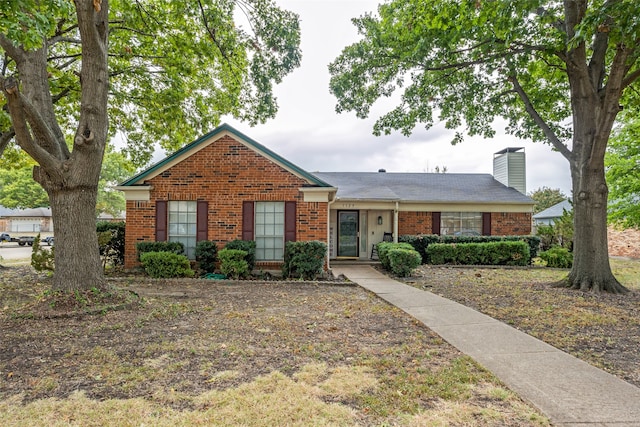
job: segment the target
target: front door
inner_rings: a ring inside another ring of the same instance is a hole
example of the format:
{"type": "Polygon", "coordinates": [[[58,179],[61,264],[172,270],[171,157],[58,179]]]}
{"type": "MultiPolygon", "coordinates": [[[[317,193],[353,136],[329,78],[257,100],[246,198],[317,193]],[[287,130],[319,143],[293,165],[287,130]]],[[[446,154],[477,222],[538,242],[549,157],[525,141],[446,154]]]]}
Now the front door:
{"type": "Polygon", "coordinates": [[[338,257],[358,257],[358,219],[359,215],[358,211],[338,211],[338,257]]]}

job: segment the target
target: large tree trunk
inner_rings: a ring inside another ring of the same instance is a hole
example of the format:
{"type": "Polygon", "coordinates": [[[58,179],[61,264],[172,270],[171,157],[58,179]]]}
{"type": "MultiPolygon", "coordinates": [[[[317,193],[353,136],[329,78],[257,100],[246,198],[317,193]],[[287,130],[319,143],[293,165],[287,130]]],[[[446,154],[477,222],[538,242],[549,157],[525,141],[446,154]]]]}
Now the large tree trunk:
{"type": "Polygon", "coordinates": [[[612,273],[609,262],[607,231],[607,204],[608,190],[605,180],[604,165],[595,168],[588,165],[574,164],[572,168],[574,224],[573,266],[566,283],[569,288],[585,291],[620,293],[628,292],[626,288],[619,283],[612,273]]]}
{"type": "Polygon", "coordinates": [[[53,288],[57,290],[70,291],[78,289],[102,288],[106,284],[103,277],[96,231],[95,207],[97,192],[77,189],[73,191],[53,191],[49,193],[54,222],[56,241],[54,253],[55,259],[55,272],[53,278],[53,288]]]}
{"type": "Polygon", "coordinates": [[[622,293],[628,291],[614,277],[609,264],[607,230],[607,212],[608,190],[605,179],[604,158],[607,144],[616,115],[619,110],[619,90],[615,96],[600,96],[593,88],[593,82],[583,73],[570,69],[572,98],[573,122],[574,130],[572,155],[569,159],[572,179],[574,222],[573,266],[565,284],[570,288],[584,291],[622,293]]]}
{"type": "Polygon", "coordinates": [[[49,86],[47,65],[48,41],[39,49],[27,51],[0,37],[2,46],[15,62],[18,72],[18,79],[10,78],[3,82],[2,88],[6,95],[17,144],[38,163],[33,172],[35,180],[40,183],[49,195],[56,235],[54,288],[68,291],[81,289],[102,288],[106,285],[99,256],[95,214],[97,190],[108,130],[107,111],[108,78],[107,57],[108,19],[108,0],[75,0],[78,23],[77,27],[82,44],[82,63],[79,76],[82,90],[78,125],[71,152],[57,121],[49,86]]]}

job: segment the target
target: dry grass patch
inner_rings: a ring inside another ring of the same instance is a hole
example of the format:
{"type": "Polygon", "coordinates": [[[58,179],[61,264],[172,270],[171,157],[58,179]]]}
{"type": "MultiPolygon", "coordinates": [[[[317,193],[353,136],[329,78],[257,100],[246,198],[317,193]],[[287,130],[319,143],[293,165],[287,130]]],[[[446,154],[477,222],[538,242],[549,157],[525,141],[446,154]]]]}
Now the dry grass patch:
{"type": "MultiPolygon", "coordinates": [[[[196,280],[163,281],[132,278],[118,281],[144,297],[142,303],[130,309],[70,318],[28,318],[14,315],[25,303],[7,304],[0,314],[0,334],[5,349],[0,354],[0,425],[325,425],[408,425],[412,416],[429,412],[434,418],[446,402],[460,406],[457,414],[469,410],[476,425],[495,425],[495,419],[504,419],[503,425],[538,425],[529,418],[533,410],[518,399],[487,393],[486,389],[502,387],[496,379],[414,319],[357,286],[302,283],[219,282],[196,280]],[[479,410],[490,406],[501,414],[479,410]]],[[[11,289],[0,284],[0,296],[20,289],[28,297],[40,284],[26,282],[11,289]]]]}
{"type": "Polygon", "coordinates": [[[554,288],[550,286],[567,275],[569,270],[534,268],[503,269],[499,268],[475,268],[423,266],[415,277],[407,279],[407,283],[443,296],[480,311],[526,332],[640,387],[640,355],[637,350],[640,346],[640,260],[610,260],[614,273],[631,292],[624,295],[595,294],[572,290],[554,288]]]}

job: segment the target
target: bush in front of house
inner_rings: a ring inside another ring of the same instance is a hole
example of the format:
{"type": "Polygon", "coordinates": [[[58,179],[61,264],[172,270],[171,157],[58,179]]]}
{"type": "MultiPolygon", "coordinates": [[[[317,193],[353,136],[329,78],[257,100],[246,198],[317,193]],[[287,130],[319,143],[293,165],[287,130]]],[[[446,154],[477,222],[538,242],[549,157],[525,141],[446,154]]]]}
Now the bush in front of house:
{"type": "Polygon", "coordinates": [[[421,265],[421,257],[419,253],[413,249],[399,248],[391,248],[386,255],[389,261],[391,272],[395,275],[401,277],[408,277],[414,269],[421,265]]]}
{"type": "Polygon", "coordinates": [[[193,277],[195,272],[191,269],[189,259],[184,255],[178,254],[171,252],[145,252],[140,255],[140,259],[142,266],[147,274],[154,278],[165,278],[188,277],[193,277]]]}
{"type": "Polygon", "coordinates": [[[161,242],[138,242],[136,245],[138,255],[138,259],[141,261],[141,256],[143,253],[154,252],[168,252],[180,255],[184,254],[184,245],[180,242],[173,242],[163,241],[161,242]]]}
{"type": "Polygon", "coordinates": [[[215,271],[217,258],[217,246],[216,242],[205,240],[196,242],[195,257],[199,267],[203,272],[208,273],[212,273],[215,271]]]}
{"type": "Polygon", "coordinates": [[[125,247],[125,224],[123,221],[117,222],[101,221],[96,224],[96,230],[98,234],[99,242],[100,255],[105,259],[105,263],[109,263],[112,265],[124,265],[125,247]]]}
{"type": "Polygon", "coordinates": [[[241,240],[237,239],[227,243],[225,246],[225,249],[241,250],[246,252],[245,260],[247,261],[249,273],[250,273],[255,269],[256,257],[256,242],[252,240],[241,240]]]}
{"type": "Polygon", "coordinates": [[[548,267],[557,268],[571,268],[573,261],[573,254],[566,248],[558,246],[554,246],[549,249],[540,253],[539,257],[545,261],[548,267]]]}
{"type": "Polygon", "coordinates": [[[284,261],[282,269],[284,277],[293,278],[300,278],[306,280],[312,280],[316,279],[318,275],[322,273],[327,250],[327,245],[319,241],[301,241],[297,242],[287,242],[285,246],[284,261]]]}
{"type": "Polygon", "coordinates": [[[539,236],[528,235],[520,236],[476,236],[422,235],[400,235],[398,238],[399,242],[403,242],[410,243],[415,250],[419,252],[422,257],[422,263],[438,264],[429,259],[429,255],[427,249],[430,245],[435,243],[446,244],[484,243],[507,242],[516,242],[521,241],[526,243],[529,247],[530,258],[537,256],[541,240],[539,236]]]}
{"type": "Polygon", "coordinates": [[[242,250],[225,248],[218,252],[218,256],[220,263],[220,271],[226,276],[236,280],[242,277],[248,276],[250,272],[248,263],[246,260],[247,252],[242,250]]]}
{"type": "Polygon", "coordinates": [[[429,245],[427,252],[429,263],[434,264],[482,265],[507,265],[522,266],[529,265],[531,260],[529,245],[523,241],[495,241],[497,242],[479,243],[437,243],[429,245]]]}
{"type": "Polygon", "coordinates": [[[388,256],[389,251],[393,249],[403,249],[414,250],[412,244],[406,243],[381,242],[377,244],[377,251],[379,260],[382,266],[386,270],[391,271],[391,264],[390,260],[388,256]]]}

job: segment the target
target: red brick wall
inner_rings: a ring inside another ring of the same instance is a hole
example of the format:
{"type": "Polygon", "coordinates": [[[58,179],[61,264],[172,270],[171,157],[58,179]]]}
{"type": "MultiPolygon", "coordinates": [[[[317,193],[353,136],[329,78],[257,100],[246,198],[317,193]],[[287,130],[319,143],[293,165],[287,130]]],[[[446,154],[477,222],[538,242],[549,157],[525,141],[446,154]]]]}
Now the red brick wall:
{"type": "MultiPolygon", "coordinates": [[[[527,235],[531,233],[531,213],[497,213],[495,212],[491,214],[491,235],[527,235]]],[[[398,231],[399,235],[412,234],[432,234],[432,212],[398,212],[398,231]]]]}
{"type": "Polygon", "coordinates": [[[398,212],[398,235],[432,234],[432,212],[398,212]]]}
{"type": "Polygon", "coordinates": [[[499,213],[493,212],[491,215],[491,235],[527,235],[531,234],[532,218],[530,213],[499,213]]]}
{"type": "Polygon", "coordinates": [[[327,242],[327,203],[305,203],[299,190],[306,182],[230,137],[224,136],[146,183],[153,186],[150,202],[127,201],[125,267],[130,268],[137,265],[135,244],[139,241],[155,241],[155,200],[184,200],[189,201],[204,200],[208,202],[208,239],[219,242],[220,246],[229,241],[241,238],[242,226],[242,201],[296,201],[297,216],[296,229],[296,240],[317,240],[327,242]]]}

